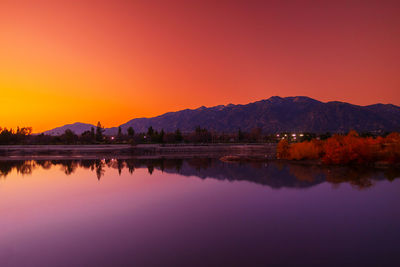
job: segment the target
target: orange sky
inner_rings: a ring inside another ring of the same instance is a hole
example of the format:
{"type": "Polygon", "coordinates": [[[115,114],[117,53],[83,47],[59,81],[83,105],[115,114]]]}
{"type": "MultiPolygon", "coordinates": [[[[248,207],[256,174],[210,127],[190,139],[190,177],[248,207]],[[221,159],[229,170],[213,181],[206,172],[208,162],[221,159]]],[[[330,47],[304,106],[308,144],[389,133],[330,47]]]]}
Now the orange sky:
{"type": "Polygon", "coordinates": [[[365,105],[378,102],[400,104],[400,2],[368,1],[343,2],[337,1],[293,1],[289,4],[283,1],[145,1],[45,0],[0,0],[0,127],[32,126],[36,132],[79,121],[95,124],[99,120],[107,127],[116,126],[136,117],[159,115],[168,111],[232,103],[246,103],[278,95],[282,96],[305,95],[324,101],[337,100],[365,105]]]}

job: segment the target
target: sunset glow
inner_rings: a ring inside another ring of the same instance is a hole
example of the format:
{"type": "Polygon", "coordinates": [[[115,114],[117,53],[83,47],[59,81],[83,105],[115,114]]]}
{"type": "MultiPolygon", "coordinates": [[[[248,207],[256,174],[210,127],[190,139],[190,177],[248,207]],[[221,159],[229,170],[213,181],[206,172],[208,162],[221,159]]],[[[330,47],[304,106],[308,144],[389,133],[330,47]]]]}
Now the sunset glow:
{"type": "Polygon", "coordinates": [[[232,103],[248,103],[275,95],[284,96],[305,95],[323,101],[337,100],[363,105],[378,103],[400,104],[400,4],[394,2],[368,1],[364,3],[329,4],[325,1],[304,3],[300,1],[289,4],[265,1],[167,1],[76,1],[72,0],[44,1],[20,1],[2,0],[0,6],[0,127],[31,126],[37,132],[78,121],[95,124],[98,120],[107,127],[117,126],[133,118],[155,116],[170,111],[232,103]]]}

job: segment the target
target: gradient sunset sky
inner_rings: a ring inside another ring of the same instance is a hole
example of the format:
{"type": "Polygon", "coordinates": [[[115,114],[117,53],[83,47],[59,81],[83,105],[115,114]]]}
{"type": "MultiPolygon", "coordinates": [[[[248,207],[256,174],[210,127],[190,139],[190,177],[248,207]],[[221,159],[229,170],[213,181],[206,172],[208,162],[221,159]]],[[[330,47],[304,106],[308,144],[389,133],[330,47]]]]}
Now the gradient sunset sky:
{"type": "Polygon", "coordinates": [[[0,0],[0,127],[32,126],[38,132],[77,121],[96,124],[99,120],[107,127],[116,126],[136,117],[148,117],[182,109],[231,103],[242,104],[268,98],[273,95],[286,96],[304,95],[323,101],[339,100],[364,105],[380,102],[400,105],[400,1],[217,1],[132,1],[58,0],[36,1],[0,0]]]}

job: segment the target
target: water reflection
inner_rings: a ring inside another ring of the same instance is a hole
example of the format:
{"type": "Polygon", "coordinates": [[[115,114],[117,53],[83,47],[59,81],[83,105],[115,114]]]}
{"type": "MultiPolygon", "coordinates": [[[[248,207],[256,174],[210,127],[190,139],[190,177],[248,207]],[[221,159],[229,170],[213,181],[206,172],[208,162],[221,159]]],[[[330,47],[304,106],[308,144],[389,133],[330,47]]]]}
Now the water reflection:
{"type": "Polygon", "coordinates": [[[68,160],[31,160],[27,161],[21,160],[0,161],[0,178],[6,178],[8,174],[14,170],[20,174],[25,175],[30,175],[36,169],[40,168],[44,169],[59,168],[67,175],[72,175],[78,168],[88,169],[95,173],[98,180],[105,176],[107,169],[116,169],[120,175],[125,168],[130,174],[134,173],[135,169],[142,168],[147,168],[150,175],[156,170],[168,173],[174,173],[186,176],[194,176],[202,179],[211,178],[220,180],[237,181],[247,181],[270,187],[274,189],[285,188],[306,188],[314,186],[324,182],[328,182],[336,186],[342,183],[350,183],[354,188],[361,189],[372,187],[377,181],[384,180],[392,181],[400,176],[400,170],[395,168],[389,168],[382,170],[360,166],[329,166],[307,165],[276,161],[276,162],[263,163],[259,162],[251,163],[228,163],[222,162],[216,159],[204,158],[194,158],[190,159],[90,159],[68,160]]]}

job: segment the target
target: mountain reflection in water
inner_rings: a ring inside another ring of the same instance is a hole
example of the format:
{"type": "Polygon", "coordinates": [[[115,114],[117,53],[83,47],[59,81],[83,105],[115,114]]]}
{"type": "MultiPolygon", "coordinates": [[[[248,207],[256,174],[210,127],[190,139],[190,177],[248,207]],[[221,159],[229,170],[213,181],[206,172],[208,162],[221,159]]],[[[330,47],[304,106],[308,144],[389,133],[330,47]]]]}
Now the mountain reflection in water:
{"type": "Polygon", "coordinates": [[[382,170],[360,166],[331,166],[305,165],[293,163],[275,161],[267,163],[256,162],[252,163],[230,163],[222,162],[216,159],[204,158],[193,158],[191,159],[93,159],[88,160],[84,159],[74,160],[39,160],[19,161],[15,160],[5,161],[0,161],[0,179],[6,178],[9,173],[14,170],[23,175],[28,175],[40,168],[47,169],[59,167],[66,175],[70,175],[80,168],[92,170],[99,181],[106,174],[106,170],[114,169],[118,170],[119,174],[126,169],[132,174],[137,168],[147,168],[150,175],[156,170],[168,173],[173,173],[185,176],[192,176],[204,179],[209,178],[221,180],[236,181],[246,181],[270,187],[274,189],[287,188],[308,188],[324,182],[328,182],[334,185],[342,183],[348,183],[357,189],[364,189],[373,186],[377,181],[384,180],[392,181],[400,176],[400,169],[390,168],[382,170]]]}

